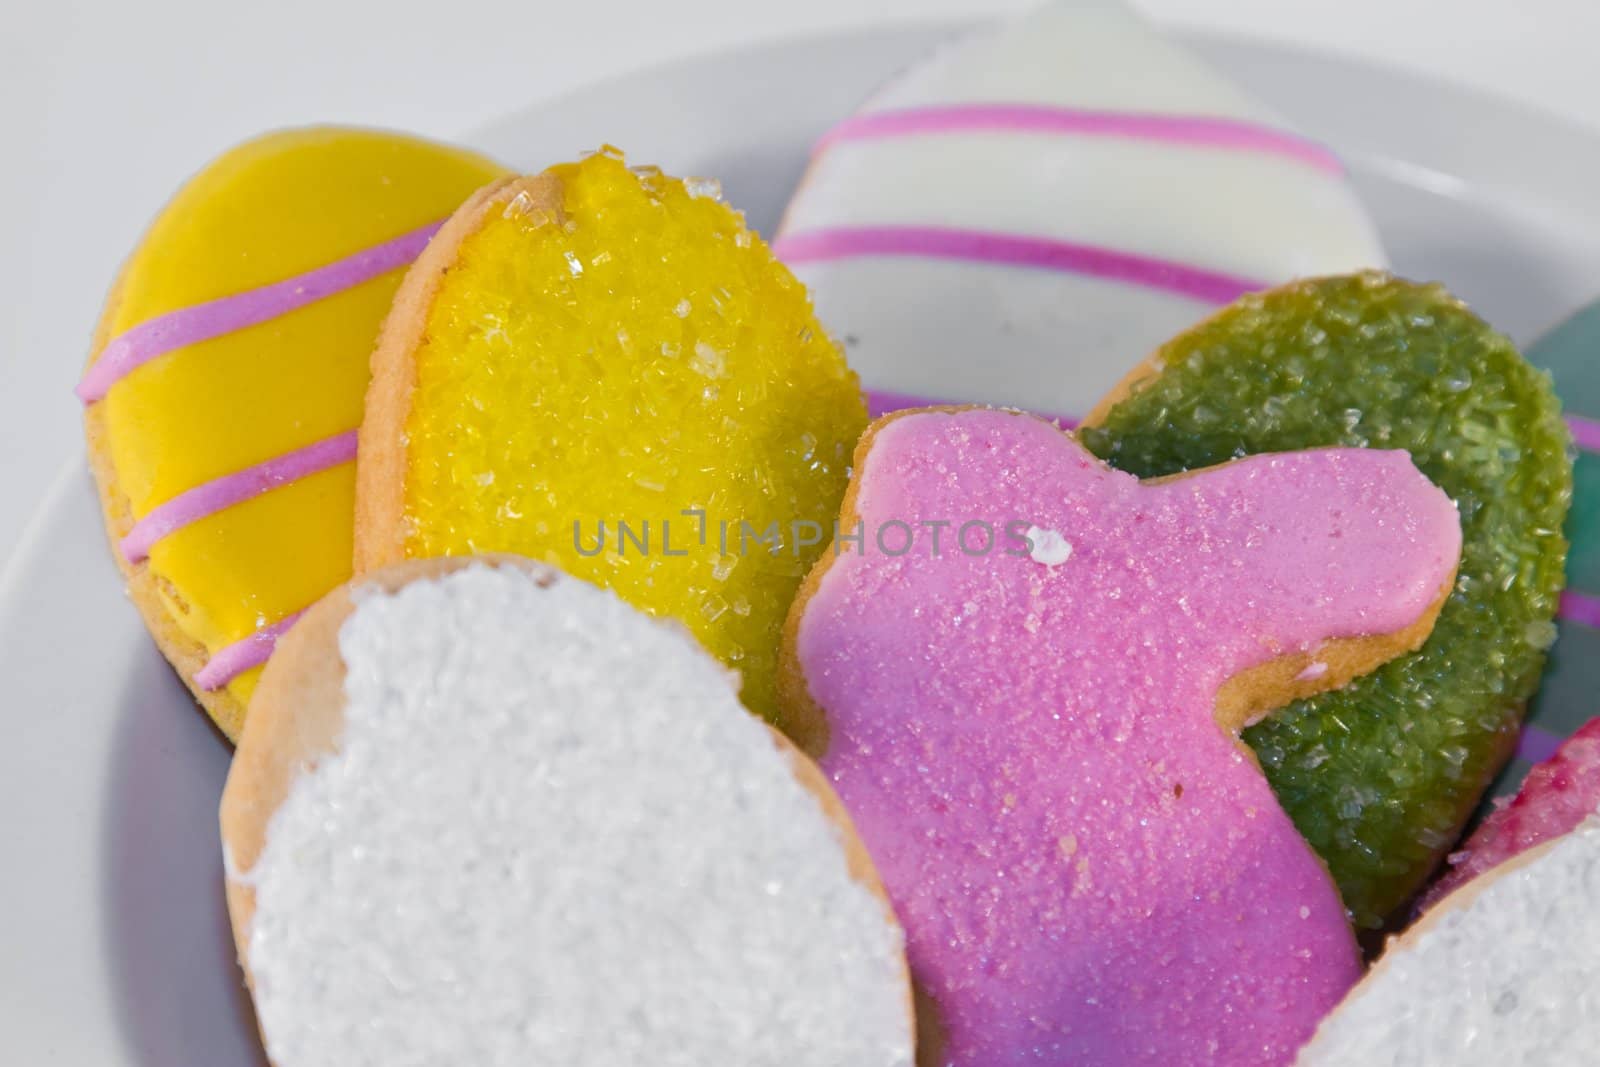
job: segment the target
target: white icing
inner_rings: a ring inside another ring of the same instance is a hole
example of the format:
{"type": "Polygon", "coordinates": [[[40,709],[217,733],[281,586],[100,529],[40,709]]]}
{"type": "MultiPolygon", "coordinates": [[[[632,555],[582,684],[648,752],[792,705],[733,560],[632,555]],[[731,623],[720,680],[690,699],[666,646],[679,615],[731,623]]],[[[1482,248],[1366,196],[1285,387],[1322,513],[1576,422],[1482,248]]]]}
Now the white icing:
{"type": "Polygon", "coordinates": [[[1294,159],[1205,146],[1181,147],[1145,140],[1032,133],[973,133],[838,142],[810,173],[801,203],[826,206],[826,219],[792,214],[789,227],[929,224],[1074,242],[1177,262],[1235,276],[1273,280],[1373,266],[1378,253],[1369,228],[1351,209],[1350,193],[1341,180],[1294,159]]]}
{"type": "Polygon", "coordinates": [[[1416,1067],[1440,1063],[1460,1067],[1498,1067],[1505,1064],[1578,1064],[1595,1062],[1600,1043],[1600,929],[1600,817],[1593,817],[1538,858],[1513,871],[1485,874],[1480,893],[1463,908],[1448,897],[1442,906],[1449,909],[1433,928],[1391,949],[1371,974],[1324,1023],[1297,1061],[1303,1067],[1416,1067]]]}
{"type": "Polygon", "coordinates": [[[919,397],[1016,407],[1049,415],[1081,417],[1128,372],[1135,360],[1106,355],[1128,344],[1130,324],[1165,340],[1194,322],[1196,304],[1178,296],[1142,290],[1105,281],[1014,267],[997,267],[928,259],[862,259],[796,269],[826,305],[825,321],[868,388],[919,397]],[[925,336],[917,316],[937,318],[938,330],[925,336]]]}
{"type": "MultiPolygon", "coordinates": [[[[996,131],[836,141],[816,159],[787,211],[779,238],[843,226],[919,225],[1003,232],[1116,250],[1267,284],[1386,263],[1371,222],[1342,176],[1281,155],[1112,137],[996,131]]],[[[820,314],[834,335],[850,338],[849,356],[867,388],[952,401],[978,401],[1081,416],[1135,363],[1176,332],[1212,311],[1215,305],[1186,296],[1068,273],[956,261],[882,256],[796,264],[795,272],[811,289],[820,314]]],[[[944,49],[888,86],[864,106],[863,112],[992,102],[1233,119],[1290,130],[1287,124],[1113,0],[1059,2],[944,49]]]]}
{"type": "Polygon", "coordinates": [[[478,567],[362,599],[340,631],[347,703],[339,751],[299,778],[270,823],[266,846],[248,877],[257,892],[248,950],[262,1030],[276,1067],[558,1064],[568,1067],[651,1065],[905,1065],[912,1063],[900,937],[877,898],[849,876],[839,835],[761,725],[738,705],[729,676],[680,630],[648,619],[595,587],[561,576],[546,589],[519,571],[478,567]]]}

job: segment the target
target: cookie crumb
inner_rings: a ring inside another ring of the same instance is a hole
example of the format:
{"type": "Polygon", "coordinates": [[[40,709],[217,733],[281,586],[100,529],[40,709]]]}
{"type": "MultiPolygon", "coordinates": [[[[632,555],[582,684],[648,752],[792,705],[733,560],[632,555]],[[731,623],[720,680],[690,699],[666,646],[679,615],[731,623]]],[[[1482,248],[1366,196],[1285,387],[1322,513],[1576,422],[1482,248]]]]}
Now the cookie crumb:
{"type": "Polygon", "coordinates": [[[1030,525],[1026,533],[1027,540],[1030,546],[1030,558],[1036,562],[1052,568],[1064,563],[1072,556],[1073,546],[1056,530],[1030,525]]]}

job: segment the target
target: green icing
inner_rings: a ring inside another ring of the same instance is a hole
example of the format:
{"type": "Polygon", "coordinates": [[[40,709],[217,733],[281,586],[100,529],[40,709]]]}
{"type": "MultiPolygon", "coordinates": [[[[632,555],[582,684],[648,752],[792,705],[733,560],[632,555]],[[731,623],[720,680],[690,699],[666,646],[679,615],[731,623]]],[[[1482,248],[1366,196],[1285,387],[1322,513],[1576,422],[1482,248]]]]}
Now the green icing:
{"type": "Polygon", "coordinates": [[[1462,516],[1464,545],[1458,581],[1424,647],[1337,691],[1294,703],[1245,734],[1290,816],[1330,867],[1356,923],[1376,929],[1413,895],[1458,836],[1487,784],[1507,759],[1552,639],[1566,545],[1560,531],[1572,492],[1569,437],[1547,375],[1533,369],[1509,342],[1442,289],[1368,273],[1301,282],[1244,298],[1164,347],[1161,373],[1142,382],[1081,437],[1087,447],[1116,466],[1146,478],[1201,467],[1249,454],[1336,445],[1407,449],[1420,469],[1455,500],[1462,516]]]}

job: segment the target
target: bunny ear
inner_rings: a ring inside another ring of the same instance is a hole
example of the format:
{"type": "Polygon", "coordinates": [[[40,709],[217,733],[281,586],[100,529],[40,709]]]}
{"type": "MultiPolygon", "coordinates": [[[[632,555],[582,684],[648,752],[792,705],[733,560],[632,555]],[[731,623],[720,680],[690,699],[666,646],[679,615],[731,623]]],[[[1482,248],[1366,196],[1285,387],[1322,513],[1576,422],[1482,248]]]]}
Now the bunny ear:
{"type": "Polygon", "coordinates": [[[1207,466],[1241,455],[1337,445],[1406,449],[1420,469],[1458,504],[1464,538],[1460,579],[1425,647],[1340,690],[1303,701],[1245,733],[1290,815],[1327,862],[1358,922],[1376,928],[1416,892],[1461,831],[1467,815],[1506,760],[1554,634],[1567,543],[1560,535],[1572,489],[1568,431],[1548,379],[1520,356],[1513,345],[1442,288],[1368,273],[1304,281],[1245,298],[1168,342],[1096,411],[1080,434],[1087,447],[1113,465],[1144,477],[1207,466]]]}
{"type": "MultiPolygon", "coordinates": [[[[1576,447],[1572,504],[1564,531],[1570,546],[1557,626],[1557,646],[1542,677],[1539,700],[1533,705],[1515,771],[1526,770],[1525,764],[1545,759],[1562,739],[1571,736],[1597,709],[1592,695],[1600,691],[1600,303],[1599,299],[1549,331],[1529,349],[1528,358],[1536,367],[1550,372],[1576,447]]],[[[1522,774],[1513,773],[1500,780],[1501,790],[1513,790],[1522,774]]]]}

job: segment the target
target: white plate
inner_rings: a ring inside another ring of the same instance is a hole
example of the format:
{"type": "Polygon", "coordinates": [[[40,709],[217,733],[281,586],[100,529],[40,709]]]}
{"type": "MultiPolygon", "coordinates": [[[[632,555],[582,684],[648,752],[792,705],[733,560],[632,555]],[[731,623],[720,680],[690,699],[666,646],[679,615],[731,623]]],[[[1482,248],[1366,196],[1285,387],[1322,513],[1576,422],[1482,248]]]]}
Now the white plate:
{"type": "MultiPolygon", "coordinates": [[[[225,925],[215,811],[229,753],[149,641],[109,559],[88,477],[76,459],[65,468],[0,582],[0,676],[5,686],[6,741],[0,755],[0,1061],[75,1067],[234,1067],[261,1062],[225,925]]],[[[1348,160],[1401,272],[1444,280],[1520,341],[1528,340],[1589,298],[1600,274],[1600,139],[1574,126],[1501,102],[1347,61],[1224,40],[1200,39],[1199,49],[1348,160]]],[[[679,173],[715,174],[755,224],[770,230],[816,136],[888,75],[948,31],[923,28],[825,38],[704,59],[613,82],[510,117],[470,139],[476,146],[531,170],[607,139],[679,173]]]]}

